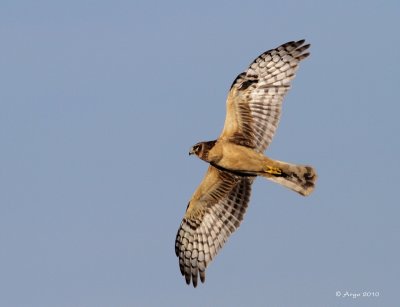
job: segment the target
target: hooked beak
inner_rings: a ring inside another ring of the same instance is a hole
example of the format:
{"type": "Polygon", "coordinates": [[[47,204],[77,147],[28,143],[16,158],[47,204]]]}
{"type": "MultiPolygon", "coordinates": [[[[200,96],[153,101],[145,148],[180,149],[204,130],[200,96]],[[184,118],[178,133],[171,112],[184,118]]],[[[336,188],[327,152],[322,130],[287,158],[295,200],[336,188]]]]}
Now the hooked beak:
{"type": "Polygon", "coordinates": [[[193,147],[192,147],[189,152],[189,156],[194,154],[195,153],[193,147]]]}

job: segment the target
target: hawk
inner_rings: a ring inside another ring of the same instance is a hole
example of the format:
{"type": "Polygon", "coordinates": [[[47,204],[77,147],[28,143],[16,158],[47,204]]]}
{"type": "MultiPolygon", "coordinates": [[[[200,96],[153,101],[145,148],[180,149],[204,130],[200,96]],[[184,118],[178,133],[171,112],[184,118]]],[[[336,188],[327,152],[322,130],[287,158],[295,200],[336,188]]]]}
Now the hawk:
{"type": "Polygon", "coordinates": [[[198,143],[191,148],[189,154],[193,154],[210,164],[205,176],[190,200],[176,237],[175,246],[176,255],[179,259],[180,270],[187,283],[197,287],[198,277],[204,284],[206,267],[213,259],[229,237],[239,226],[247,208],[250,197],[252,183],[258,175],[286,187],[304,196],[308,195],[313,191],[317,176],[315,171],[311,166],[291,164],[266,157],[263,153],[271,141],[279,122],[283,98],[289,89],[300,62],[308,56],[309,45],[303,40],[287,42],[274,49],[266,51],[254,60],[246,71],[238,75],[231,86],[226,103],[227,111],[223,131],[217,140],[198,143]]]}

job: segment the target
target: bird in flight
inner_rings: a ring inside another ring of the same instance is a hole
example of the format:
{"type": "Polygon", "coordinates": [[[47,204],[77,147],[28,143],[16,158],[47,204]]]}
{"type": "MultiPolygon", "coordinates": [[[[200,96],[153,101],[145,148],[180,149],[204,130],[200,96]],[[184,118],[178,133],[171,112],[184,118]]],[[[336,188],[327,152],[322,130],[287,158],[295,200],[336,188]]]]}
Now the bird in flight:
{"type": "Polygon", "coordinates": [[[239,227],[245,213],[250,197],[252,184],[257,175],[282,185],[304,196],[308,195],[313,191],[317,176],[315,171],[311,166],[291,164],[266,157],[263,153],[271,142],[279,121],[283,99],[288,90],[301,61],[309,56],[308,49],[310,45],[303,40],[287,42],[274,49],[266,51],[254,60],[246,71],[238,75],[231,86],[226,103],[226,118],[222,133],[217,140],[198,143],[191,148],[189,154],[194,154],[209,164],[205,177],[194,193],[188,205],[176,237],[175,246],[176,255],[179,259],[180,270],[187,283],[196,287],[200,276],[201,283],[205,281],[205,272],[207,265],[211,262],[230,235],[239,227]]]}

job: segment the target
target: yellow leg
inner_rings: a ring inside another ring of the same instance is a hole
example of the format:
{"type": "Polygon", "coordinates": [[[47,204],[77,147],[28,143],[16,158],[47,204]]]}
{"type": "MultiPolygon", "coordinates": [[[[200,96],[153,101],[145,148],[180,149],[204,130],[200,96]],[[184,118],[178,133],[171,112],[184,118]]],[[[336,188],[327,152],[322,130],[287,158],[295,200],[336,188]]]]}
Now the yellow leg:
{"type": "Polygon", "coordinates": [[[274,175],[280,175],[282,174],[282,170],[277,167],[275,167],[267,166],[265,170],[263,170],[267,173],[274,175]]]}

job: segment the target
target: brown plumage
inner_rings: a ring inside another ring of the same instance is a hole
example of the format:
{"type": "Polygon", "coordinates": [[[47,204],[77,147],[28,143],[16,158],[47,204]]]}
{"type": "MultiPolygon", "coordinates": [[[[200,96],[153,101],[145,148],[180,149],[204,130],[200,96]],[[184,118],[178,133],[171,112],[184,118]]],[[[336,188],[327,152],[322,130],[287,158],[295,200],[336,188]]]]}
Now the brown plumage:
{"type": "Polygon", "coordinates": [[[271,141],[277,127],[280,117],[282,101],[290,86],[290,82],[294,77],[300,62],[310,54],[306,51],[310,45],[305,45],[304,40],[289,42],[275,49],[267,51],[254,60],[246,72],[241,73],[232,84],[227,100],[227,110],[224,128],[217,140],[198,143],[191,148],[189,154],[194,154],[210,164],[204,179],[193,195],[189,203],[175,241],[175,250],[179,260],[180,270],[189,285],[191,281],[196,288],[199,276],[203,283],[205,279],[205,269],[227,239],[240,225],[250,197],[252,183],[256,176],[260,176],[280,184],[305,196],[313,191],[317,176],[314,169],[310,166],[291,164],[266,157],[263,153],[271,141]]]}

